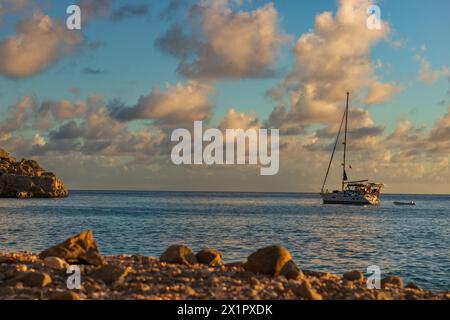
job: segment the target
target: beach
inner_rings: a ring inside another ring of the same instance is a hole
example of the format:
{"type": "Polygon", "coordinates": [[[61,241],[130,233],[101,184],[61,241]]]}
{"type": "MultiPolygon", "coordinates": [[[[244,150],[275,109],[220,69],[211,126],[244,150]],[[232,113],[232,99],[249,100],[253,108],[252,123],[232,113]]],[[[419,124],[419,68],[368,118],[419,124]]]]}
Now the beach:
{"type": "Polygon", "coordinates": [[[186,299],[207,300],[211,299],[226,300],[263,300],[282,299],[323,300],[332,299],[397,300],[450,299],[450,291],[438,293],[423,289],[411,282],[405,285],[403,279],[397,276],[380,277],[377,284],[371,281],[359,270],[351,270],[341,275],[301,269],[293,260],[291,253],[283,246],[276,245],[260,248],[248,256],[245,261],[225,263],[223,253],[216,249],[205,248],[195,253],[190,247],[179,244],[169,246],[159,258],[139,255],[126,255],[102,256],[95,241],[92,231],[86,230],[37,254],[29,253],[0,253],[0,299],[7,300],[23,299],[68,300],[94,299],[175,300],[186,299]],[[369,286],[371,282],[376,286],[369,286]]]}
{"type": "Polygon", "coordinates": [[[66,269],[48,268],[36,254],[26,253],[1,254],[0,261],[9,258],[11,263],[0,263],[0,300],[19,299],[71,300],[86,299],[116,299],[161,300],[184,299],[259,300],[286,299],[291,300],[308,299],[371,299],[385,300],[398,299],[450,299],[450,292],[438,293],[425,290],[409,285],[411,287],[401,287],[395,284],[387,285],[381,290],[368,290],[365,279],[350,281],[339,275],[304,270],[302,279],[296,280],[255,274],[245,271],[243,267],[230,265],[210,266],[198,264],[191,266],[161,262],[157,258],[135,255],[123,255],[109,256],[104,258],[108,266],[115,266],[102,276],[91,276],[99,267],[81,266],[81,290],[68,290],[66,283],[67,278],[66,269]],[[48,275],[43,277],[38,277],[29,283],[9,281],[24,271],[48,275]]]}

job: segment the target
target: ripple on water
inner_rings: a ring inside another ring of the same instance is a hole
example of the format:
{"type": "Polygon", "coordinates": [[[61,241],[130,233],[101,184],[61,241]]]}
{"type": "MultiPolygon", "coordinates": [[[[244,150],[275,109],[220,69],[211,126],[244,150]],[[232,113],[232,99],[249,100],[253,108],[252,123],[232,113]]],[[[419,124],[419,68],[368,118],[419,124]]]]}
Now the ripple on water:
{"type": "Polygon", "coordinates": [[[323,206],[316,194],[272,193],[204,193],[73,191],[67,199],[2,199],[0,203],[0,251],[39,251],[85,229],[92,229],[103,254],[132,253],[159,256],[168,245],[175,243],[184,243],[197,250],[204,247],[214,247],[223,251],[227,261],[244,260],[248,254],[260,247],[273,244],[284,244],[302,268],[342,273],[354,269],[365,271],[369,265],[379,265],[384,275],[399,275],[426,288],[437,290],[449,290],[450,284],[449,276],[449,214],[450,196],[427,196],[385,195],[381,207],[323,206]],[[391,203],[397,200],[416,201],[417,207],[397,207],[391,203]]]}

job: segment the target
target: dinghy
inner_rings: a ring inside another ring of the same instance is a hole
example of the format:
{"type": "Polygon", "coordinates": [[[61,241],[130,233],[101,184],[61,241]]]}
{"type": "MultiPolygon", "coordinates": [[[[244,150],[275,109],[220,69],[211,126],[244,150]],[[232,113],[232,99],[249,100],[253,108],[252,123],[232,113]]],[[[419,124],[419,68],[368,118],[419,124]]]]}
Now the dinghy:
{"type": "Polygon", "coordinates": [[[403,206],[413,206],[417,204],[413,201],[393,201],[394,205],[403,206]]]}

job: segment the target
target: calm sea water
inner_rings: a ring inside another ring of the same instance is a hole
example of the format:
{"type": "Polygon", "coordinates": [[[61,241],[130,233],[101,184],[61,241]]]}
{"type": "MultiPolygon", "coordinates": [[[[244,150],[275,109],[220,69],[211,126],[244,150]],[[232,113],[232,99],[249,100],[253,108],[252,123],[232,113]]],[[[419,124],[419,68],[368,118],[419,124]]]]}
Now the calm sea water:
{"type": "Polygon", "coordinates": [[[299,266],[304,269],[322,270],[337,273],[357,269],[364,271],[371,265],[379,265],[383,275],[400,275],[407,281],[413,281],[426,288],[442,291],[450,289],[450,196],[398,195],[385,195],[381,207],[323,206],[317,194],[279,193],[130,192],[88,191],[73,191],[68,199],[0,199],[0,251],[40,251],[86,229],[92,229],[101,251],[105,255],[123,253],[159,256],[168,245],[178,243],[186,244],[196,250],[205,247],[221,249],[227,262],[242,261],[255,249],[274,244],[283,244],[290,250],[299,266]],[[395,207],[392,202],[397,200],[414,200],[418,204],[414,207],[395,207]]]}

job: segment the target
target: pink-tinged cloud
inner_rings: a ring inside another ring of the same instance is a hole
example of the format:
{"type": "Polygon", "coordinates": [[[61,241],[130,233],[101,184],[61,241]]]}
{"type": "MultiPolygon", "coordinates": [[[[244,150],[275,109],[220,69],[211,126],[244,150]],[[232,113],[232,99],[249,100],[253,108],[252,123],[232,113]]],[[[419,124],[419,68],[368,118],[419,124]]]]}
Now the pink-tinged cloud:
{"type": "Polygon", "coordinates": [[[31,76],[43,71],[63,56],[73,51],[77,45],[81,43],[82,39],[81,35],[77,32],[67,30],[62,21],[57,20],[53,20],[48,16],[38,11],[31,16],[23,19],[16,27],[16,35],[0,40],[0,74],[10,78],[22,78],[31,76]]]}
{"type": "Polygon", "coordinates": [[[214,90],[211,86],[191,80],[184,84],[180,83],[173,85],[167,84],[167,88],[165,92],[161,91],[158,87],[153,88],[150,94],[139,98],[137,104],[131,107],[117,107],[112,109],[112,113],[114,117],[122,121],[128,121],[142,119],[151,119],[164,126],[180,126],[188,124],[192,127],[192,122],[196,120],[204,120],[210,117],[211,109],[211,104],[207,96],[214,90]]]}
{"type": "Polygon", "coordinates": [[[203,79],[210,79],[262,77],[272,74],[275,61],[282,46],[289,38],[278,29],[279,18],[275,7],[270,3],[251,12],[235,12],[230,7],[230,1],[201,1],[190,9],[187,23],[192,33],[185,32],[186,28],[176,24],[162,37],[157,42],[159,47],[181,59],[178,69],[182,74],[190,78],[203,79]]]}
{"type": "Polygon", "coordinates": [[[418,77],[419,81],[420,81],[426,84],[432,84],[436,82],[442,78],[450,75],[450,69],[446,66],[444,66],[438,69],[433,69],[429,61],[422,57],[419,57],[420,61],[420,67],[418,77]]]}
{"type": "Polygon", "coordinates": [[[393,85],[386,85],[377,80],[374,70],[374,65],[370,56],[371,50],[376,43],[386,38],[390,31],[390,26],[383,21],[381,30],[371,30],[366,27],[367,11],[368,2],[364,0],[341,0],[335,17],[330,11],[317,15],[314,30],[300,36],[293,50],[295,57],[295,66],[281,85],[271,90],[270,95],[278,100],[282,97],[287,96],[287,100],[274,109],[270,117],[270,123],[286,132],[302,132],[304,127],[313,124],[334,124],[339,122],[345,103],[346,92],[351,92],[353,100],[363,93],[363,89],[369,88],[369,95],[366,100],[373,103],[387,101],[396,89],[393,85]],[[389,92],[381,93],[380,89],[388,88],[389,92]]]}
{"type": "Polygon", "coordinates": [[[402,91],[404,89],[400,86],[394,83],[384,83],[376,81],[370,83],[368,89],[368,94],[364,101],[365,104],[381,104],[386,102],[390,100],[394,94],[402,91]]]}

